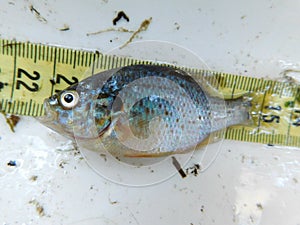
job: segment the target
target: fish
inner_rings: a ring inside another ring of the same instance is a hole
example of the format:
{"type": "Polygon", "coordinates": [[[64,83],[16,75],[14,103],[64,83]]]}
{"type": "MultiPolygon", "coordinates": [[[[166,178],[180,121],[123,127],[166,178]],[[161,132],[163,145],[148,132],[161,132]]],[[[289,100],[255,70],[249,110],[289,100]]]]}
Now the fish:
{"type": "Polygon", "coordinates": [[[250,119],[249,112],[249,106],[242,96],[236,99],[226,100],[219,96],[214,96],[210,90],[210,86],[205,79],[196,79],[186,71],[171,66],[151,65],[131,65],[100,72],[85,79],[44,100],[44,108],[45,114],[40,120],[44,125],[65,136],[76,141],[85,148],[95,151],[107,151],[114,155],[129,157],[159,157],[188,152],[196,149],[206,144],[213,134],[230,126],[244,123],[250,119]]]}

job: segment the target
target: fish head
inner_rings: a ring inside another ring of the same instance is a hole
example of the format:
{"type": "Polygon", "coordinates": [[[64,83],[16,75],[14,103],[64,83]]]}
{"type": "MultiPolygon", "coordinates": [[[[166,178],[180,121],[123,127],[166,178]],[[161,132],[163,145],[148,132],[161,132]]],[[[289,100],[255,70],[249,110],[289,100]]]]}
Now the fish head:
{"type": "Polygon", "coordinates": [[[76,87],[72,88],[69,88],[60,92],[60,93],[54,95],[44,100],[44,116],[37,118],[41,123],[53,130],[65,136],[69,137],[73,137],[74,119],[74,110],[79,102],[80,98],[79,94],[76,90],[76,87]]]}
{"type": "Polygon", "coordinates": [[[115,96],[107,94],[91,92],[88,92],[77,87],[77,85],[74,85],[44,100],[44,106],[45,116],[38,118],[40,122],[58,133],[70,138],[96,138],[104,134],[110,127],[112,119],[112,115],[116,109],[117,101],[115,96]]]}

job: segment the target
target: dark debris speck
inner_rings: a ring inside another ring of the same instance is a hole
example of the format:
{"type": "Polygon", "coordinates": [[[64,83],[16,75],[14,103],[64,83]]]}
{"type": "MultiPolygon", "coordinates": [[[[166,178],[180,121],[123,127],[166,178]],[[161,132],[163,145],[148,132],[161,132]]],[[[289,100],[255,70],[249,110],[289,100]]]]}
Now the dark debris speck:
{"type": "Polygon", "coordinates": [[[201,170],[201,168],[199,164],[194,164],[193,166],[186,169],[186,174],[191,174],[195,176],[197,176],[198,175],[200,170],[201,170]]]}
{"type": "Polygon", "coordinates": [[[202,205],[200,210],[203,214],[204,210],[204,205],[202,205]]]}
{"type": "Polygon", "coordinates": [[[29,204],[31,204],[35,205],[37,213],[40,215],[38,216],[44,216],[45,215],[44,208],[37,200],[33,200],[29,201],[29,204]]]}
{"type": "Polygon", "coordinates": [[[34,175],[30,177],[29,180],[34,182],[35,181],[37,180],[38,176],[36,175],[34,175]]]}
{"type": "Polygon", "coordinates": [[[256,205],[258,209],[263,210],[263,207],[261,203],[257,203],[256,205]]]}
{"type": "Polygon", "coordinates": [[[17,162],[15,160],[11,160],[7,163],[7,167],[8,166],[16,167],[17,166],[17,162]]]}
{"type": "Polygon", "coordinates": [[[113,20],[112,23],[113,21],[113,25],[116,25],[119,20],[123,18],[128,22],[129,22],[129,17],[123,12],[125,11],[119,11],[117,15],[113,20]]]}

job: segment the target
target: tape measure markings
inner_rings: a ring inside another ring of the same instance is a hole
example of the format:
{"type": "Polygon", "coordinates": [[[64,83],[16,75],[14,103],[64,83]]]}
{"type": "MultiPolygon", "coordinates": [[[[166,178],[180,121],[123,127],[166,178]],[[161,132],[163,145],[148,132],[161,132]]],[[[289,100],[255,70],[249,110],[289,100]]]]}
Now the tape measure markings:
{"type": "MultiPolygon", "coordinates": [[[[262,97],[262,102],[260,110],[260,112],[263,112],[264,109],[264,105],[267,92],[265,91],[264,90],[263,99],[262,97]]],[[[259,116],[258,119],[258,133],[260,131],[261,121],[261,116],[259,116]]]]}
{"type": "Polygon", "coordinates": [[[13,56],[13,76],[12,89],[10,98],[13,99],[14,91],[16,80],[16,69],[17,57],[17,53],[16,55],[17,51],[17,48],[14,48],[15,52],[13,56]]]}
{"type": "MultiPolygon", "coordinates": [[[[293,124],[295,123],[292,123],[293,119],[293,117],[295,110],[295,103],[293,105],[293,108],[290,113],[289,120],[290,121],[292,121],[289,123],[288,124],[287,139],[286,141],[288,142],[290,137],[291,125],[292,124],[293,124]]],[[[296,101],[296,99],[299,93],[299,88],[297,88],[297,92],[295,93],[294,102],[297,102],[296,101]]]]}
{"type": "MultiPolygon", "coordinates": [[[[14,41],[0,40],[1,45],[0,66],[0,75],[1,81],[9,84],[0,91],[2,110],[9,113],[24,115],[38,116],[43,114],[43,99],[61,90],[83,78],[83,76],[88,76],[100,71],[132,64],[151,64],[154,62],[132,59],[132,58],[103,55],[98,52],[92,52],[76,50],[65,48],[26,43],[19,43],[14,41]]],[[[264,143],[267,144],[285,144],[289,146],[296,146],[300,147],[300,112],[298,100],[300,95],[298,85],[250,77],[234,75],[225,73],[202,70],[191,68],[186,68],[195,78],[204,76],[220,91],[227,94],[232,97],[240,92],[253,94],[255,103],[260,108],[252,108],[256,113],[253,118],[254,124],[249,126],[236,126],[228,128],[225,135],[227,139],[264,143]],[[274,105],[266,106],[267,102],[274,105]]]]}
{"type": "MultiPolygon", "coordinates": [[[[51,47],[51,61],[53,61],[53,65],[52,70],[53,70],[52,77],[53,82],[55,82],[56,78],[56,65],[57,57],[56,59],[57,55],[57,50],[55,47],[54,52],[53,51],[53,47],[52,49],[51,47]],[[53,53],[53,59],[52,58],[52,51],[53,53]]],[[[51,95],[53,95],[54,91],[54,85],[50,80],[51,84],[51,95]]],[[[47,51],[47,59],[49,55],[49,51],[47,51]]],[[[48,47],[47,49],[49,49],[48,47]]]]}

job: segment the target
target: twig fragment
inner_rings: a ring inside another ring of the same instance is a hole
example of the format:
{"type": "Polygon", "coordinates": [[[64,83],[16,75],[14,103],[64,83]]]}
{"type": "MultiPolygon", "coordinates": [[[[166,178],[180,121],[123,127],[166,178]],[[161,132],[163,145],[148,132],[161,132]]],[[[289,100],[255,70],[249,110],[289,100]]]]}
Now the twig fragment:
{"type": "Polygon", "coordinates": [[[39,11],[32,6],[34,5],[30,5],[29,8],[31,12],[35,14],[36,17],[40,22],[47,23],[47,20],[42,16],[41,15],[39,11]]]}
{"type": "Polygon", "coordinates": [[[70,30],[70,27],[66,24],[63,25],[65,26],[59,29],[61,31],[66,31],[70,30]]]}
{"type": "Polygon", "coordinates": [[[122,27],[118,28],[110,28],[103,30],[98,31],[85,34],[88,36],[95,35],[107,32],[122,32],[129,33],[133,33],[136,31],[129,30],[125,28],[122,27]]]}
{"type": "Polygon", "coordinates": [[[138,29],[136,31],[130,30],[127,29],[122,27],[118,28],[110,28],[103,30],[102,30],[95,32],[87,33],[86,35],[88,36],[95,35],[107,32],[119,32],[132,33],[131,37],[119,48],[121,49],[128,45],[128,44],[132,42],[132,41],[140,32],[145,31],[147,30],[152,20],[152,17],[148,18],[150,19],[145,19],[140,25],[138,29]]]}
{"type": "Polygon", "coordinates": [[[152,17],[150,17],[150,18],[143,21],[137,31],[134,32],[127,42],[126,42],[119,48],[121,49],[128,45],[137,35],[139,33],[143,31],[146,31],[148,28],[152,20],[152,17]]]}
{"type": "Polygon", "coordinates": [[[172,158],[172,162],[174,166],[177,170],[183,179],[184,178],[187,176],[186,173],[185,173],[177,159],[173,156],[172,158]]]}
{"type": "Polygon", "coordinates": [[[12,132],[16,132],[15,131],[14,129],[17,124],[20,120],[20,117],[15,115],[9,115],[4,112],[5,111],[0,111],[1,115],[2,113],[4,117],[5,117],[6,121],[10,128],[12,132]]]}

